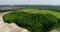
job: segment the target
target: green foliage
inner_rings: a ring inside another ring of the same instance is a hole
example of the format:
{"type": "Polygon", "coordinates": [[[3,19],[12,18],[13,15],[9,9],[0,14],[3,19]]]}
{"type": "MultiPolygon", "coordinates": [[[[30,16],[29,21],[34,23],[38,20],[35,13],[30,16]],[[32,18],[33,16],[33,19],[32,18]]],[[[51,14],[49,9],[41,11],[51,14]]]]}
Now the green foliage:
{"type": "Polygon", "coordinates": [[[59,19],[53,15],[52,14],[48,14],[38,13],[31,13],[20,11],[15,11],[17,12],[13,12],[9,14],[4,15],[4,17],[3,17],[5,22],[10,23],[15,23],[19,26],[27,29],[32,32],[48,32],[51,28],[54,29],[52,27],[58,26],[56,25],[59,24],[59,19]]]}

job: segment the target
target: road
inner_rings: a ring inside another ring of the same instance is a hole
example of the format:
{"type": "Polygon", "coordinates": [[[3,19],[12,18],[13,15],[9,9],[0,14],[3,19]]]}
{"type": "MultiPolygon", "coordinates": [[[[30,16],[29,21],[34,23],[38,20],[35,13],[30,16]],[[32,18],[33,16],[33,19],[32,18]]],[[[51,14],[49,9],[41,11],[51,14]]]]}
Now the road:
{"type": "Polygon", "coordinates": [[[14,11],[10,11],[8,12],[4,12],[0,13],[0,32],[28,32],[28,30],[21,27],[19,27],[14,23],[8,24],[10,23],[6,23],[3,21],[3,17],[5,14],[13,12],[14,11]]]}

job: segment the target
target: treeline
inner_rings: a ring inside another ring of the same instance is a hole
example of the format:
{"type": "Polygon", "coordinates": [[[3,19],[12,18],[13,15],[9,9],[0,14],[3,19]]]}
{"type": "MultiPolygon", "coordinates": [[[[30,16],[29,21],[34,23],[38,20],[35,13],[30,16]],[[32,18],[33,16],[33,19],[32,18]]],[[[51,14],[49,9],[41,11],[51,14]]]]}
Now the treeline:
{"type": "Polygon", "coordinates": [[[56,5],[55,6],[53,5],[21,5],[18,7],[28,8],[37,9],[42,10],[40,9],[45,10],[51,10],[55,11],[60,12],[60,6],[56,5]]]}
{"type": "MultiPolygon", "coordinates": [[[[2,5],[1,7],[0,5],[0,10],[4,8],[6,9],[6,7],[11,8],[13,8],[9,10],[13,10],[26,8],[37,9],[42,10],[40,9],[44,10],[42,9],[47,10],[51,10],[55,11],[60,12],[60,6],[56,5],[2,5]]],[[[7,8],[7,10],[8,10],[8,9],[7,8]]]]}

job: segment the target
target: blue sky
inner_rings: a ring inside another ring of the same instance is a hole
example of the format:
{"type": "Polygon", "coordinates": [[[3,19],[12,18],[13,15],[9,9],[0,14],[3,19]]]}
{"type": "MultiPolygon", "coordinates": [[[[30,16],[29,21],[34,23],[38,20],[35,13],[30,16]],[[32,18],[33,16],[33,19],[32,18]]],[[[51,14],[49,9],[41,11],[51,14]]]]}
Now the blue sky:
{"type": "Polygon", "coordinates": [[[0,0],[0,5],[60,5],[60,0],[0,0]]]}

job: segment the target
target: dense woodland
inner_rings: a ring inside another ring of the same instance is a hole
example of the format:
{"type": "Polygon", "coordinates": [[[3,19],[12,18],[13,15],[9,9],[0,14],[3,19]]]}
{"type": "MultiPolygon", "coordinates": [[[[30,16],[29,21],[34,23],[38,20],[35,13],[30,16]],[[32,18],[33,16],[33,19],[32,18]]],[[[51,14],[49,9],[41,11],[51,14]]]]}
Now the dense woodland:
{"type": "Polygon", "coordinates": [[[60,28],[60,13],[50,10],[43,10],[45,9],[41,10],[37,9],[32,9],[28,8],[28,9],[17,10],[14,12],[4,15],[3,18],[6,23],[14,23],[18,25],[20,27],[26,28],[27,29],[31,32],[49,32],[51,30],[58,28],[60,28]]]}

